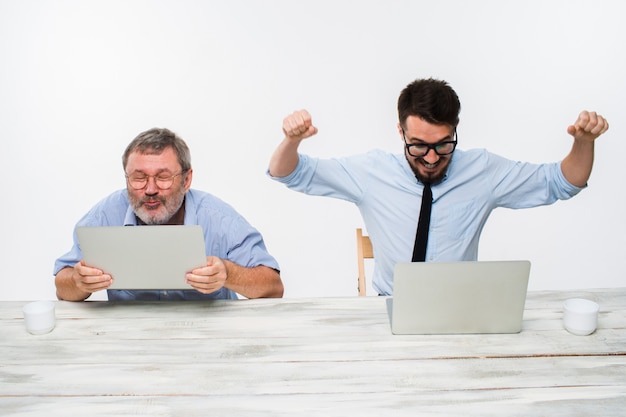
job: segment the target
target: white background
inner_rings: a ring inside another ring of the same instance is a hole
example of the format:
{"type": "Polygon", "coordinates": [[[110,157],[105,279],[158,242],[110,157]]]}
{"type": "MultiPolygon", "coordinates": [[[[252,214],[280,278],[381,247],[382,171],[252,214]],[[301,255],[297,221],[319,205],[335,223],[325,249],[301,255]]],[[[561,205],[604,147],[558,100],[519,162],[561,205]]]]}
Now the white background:
{"type": "Polygon", "coordinates": [[[320,133],[302,146],[304,152],[321,157],[342,156],[378,148],[401,153],[401,142],[396,133],[396,99],[402,88],[416,78],[433,76],[451,82],[462,102],[459,136],[460,148],[484,147],[509,158],[533,162],[559,161],[572,144],[565,130],[582,109],[596,110],[608,118],[612,127],[596,146],[596,163],[588,188],[574,199],[546,207],[520,211],[496,209],[483,234],[479,259],[529,259],[532,263],[530,289],[559,289],[624,286],[626,279],[626,221],[624,217],[624,129],[626,2],[605,0],[448,1],[380,0],[67,1],[0,0],[0,121],[3,149],[0,155],[2,171],[0,300],[54,299],[53,262],[70,248],[73,225],[92,205],[114,190],[125,186],[120,154],[136,134],[154,126],[171,128],[186,140],[192,150],[195,188],[209,191],[231,204],[264,234],[267,246],[280,263],[287,297],[356,295],[355,227],[363,226],[357,208],[343,201],[300,195],[265,177],[269,156],[282,137],[281,120],[295,109],[308,108],[320,133]]]}

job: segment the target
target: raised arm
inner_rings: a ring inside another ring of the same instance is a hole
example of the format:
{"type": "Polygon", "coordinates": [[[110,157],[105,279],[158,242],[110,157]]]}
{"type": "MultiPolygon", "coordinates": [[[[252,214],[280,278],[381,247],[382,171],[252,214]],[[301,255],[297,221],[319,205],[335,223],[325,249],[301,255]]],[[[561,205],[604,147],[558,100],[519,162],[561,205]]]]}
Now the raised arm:
{"type": "Polygon", "coordinates": [[[608,122],[600,115],[595,112],[582,111],[574,124],[568,127],[567,132],[573,136],[574,140],[571,151],[563,160],[561,164],[561,169],[566,179],[575,186],[582,187],[586,185],[591,173],[594,159],[594,146],[595,140],[609,128],[608,122]]]}
{"type": "Polygon", "coordinates": [[[283,140],[274,152],[270,161],[269,174],[274,177],[285,177],[292,173],[296,167],[299,161],[298,148],[302,140],[314,135],[317,133],[317,129],[312,123],[311,115],[305,110],[301,110],[295,112],[288,116],[283,120],[283,132],[285,136],[283,140]]]}

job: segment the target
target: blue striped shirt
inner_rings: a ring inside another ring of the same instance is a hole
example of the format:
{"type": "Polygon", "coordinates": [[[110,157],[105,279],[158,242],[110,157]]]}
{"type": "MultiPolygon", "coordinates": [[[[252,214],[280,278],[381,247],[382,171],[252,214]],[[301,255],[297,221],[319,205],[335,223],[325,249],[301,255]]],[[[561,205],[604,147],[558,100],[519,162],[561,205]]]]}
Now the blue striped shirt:
{"type": "MultiPolygon", "coordinates": [[[[263,265],[278,270],[278,263],[267,251],[261,234],[227,203],[208,193],[191,189],[185,195],[184,225],[202,225],[207,256],[211,255],[228,260],[245,267],[252,267],[263,265]]],[[[76,226],[137,226],[136,216],[129,203],[126,188],[113,193],[98,203],[78,222],[76,226]]],[[[237,299],[236,292],[223,288],[211,294],[202,294],[194,289],[186,290],[138,291],[108,290],[109,301],[134,300],[148,301],[157,300],[192,300],[215,299],[237,299]]],[[[56,260],[53,273],[55,276],[64,267],[72,267],[83,258],[75,231],[74,233],[74,244],[70,251],[56,260]]]]}

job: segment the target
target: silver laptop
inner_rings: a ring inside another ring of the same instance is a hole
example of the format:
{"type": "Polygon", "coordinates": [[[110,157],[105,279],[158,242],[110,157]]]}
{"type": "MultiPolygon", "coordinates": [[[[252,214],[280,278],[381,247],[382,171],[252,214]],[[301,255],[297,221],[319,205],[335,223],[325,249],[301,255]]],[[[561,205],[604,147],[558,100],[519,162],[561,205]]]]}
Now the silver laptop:
{"type": "Polygon", "coordinates": [[[392,334],[460,334],[483,333],[517,333],[521,331],[522,320],[530,270],[530,261],[477,261],[438,263],[421,262],[396,264],[394,271],[394,296],[387,300],[392,334]]]}
{"type": "Polygon", "coordinates": [[[114,282],[110,289],[142,290],[147,289],[191,289],[192,287],[184,282],[186,272],[206,264],[205,244],[201,226],[159,225],[161,226],[122,226],[78,227],[76,231],[85,264],[99,268],[113,276],[114,282]]]}

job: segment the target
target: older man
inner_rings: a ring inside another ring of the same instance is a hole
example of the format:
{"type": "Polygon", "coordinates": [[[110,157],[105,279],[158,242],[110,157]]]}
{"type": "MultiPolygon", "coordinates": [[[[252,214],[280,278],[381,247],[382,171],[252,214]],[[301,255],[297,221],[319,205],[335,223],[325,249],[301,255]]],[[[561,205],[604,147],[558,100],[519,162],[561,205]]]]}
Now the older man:
{"type": "Polygon", "coordinates": [[[71,250],[55,262],[54,272],[58,298],[64,300],[83,301],[95,292],[108,289],[108,300],[176,300],[237,299],[237,293],[247,298],[270,297],[283,297],[283,286],[277,262],[267,251],[261,234],[230,206],[213,195],[190,188],[193,174],[189,149],[183,140],[169,130],[155,128],[139,134],[128,146],[123,155],[123,166],[127,181],[126,189],[119,190],[100,201],[75,226],[202,225],[207,253],[207,264],[188,273],[185,278],[190,290],[137,291],[117,290],[109,289],[115,278],[101,270],[85,264],[74,232],[74,244],[71,250]]]}

